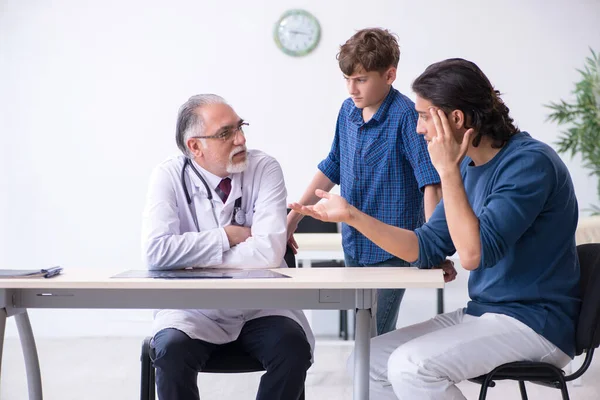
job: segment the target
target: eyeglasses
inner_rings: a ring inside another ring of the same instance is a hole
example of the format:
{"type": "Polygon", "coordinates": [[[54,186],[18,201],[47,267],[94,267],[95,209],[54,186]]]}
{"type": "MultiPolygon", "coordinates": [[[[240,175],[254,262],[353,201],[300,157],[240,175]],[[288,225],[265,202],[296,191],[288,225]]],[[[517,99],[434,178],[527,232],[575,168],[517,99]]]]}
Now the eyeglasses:
{"type": "Polygon", "coordinates": [[[244,127],[250,126],[248,122],[242,122],[235,128],[227,128],[220,132],[213,135],[205,136],[193,136],[190,138],[207,139],[220,139],[223,141],[227,141],[236,136],[238,132],[244,134],[244,127]]]}

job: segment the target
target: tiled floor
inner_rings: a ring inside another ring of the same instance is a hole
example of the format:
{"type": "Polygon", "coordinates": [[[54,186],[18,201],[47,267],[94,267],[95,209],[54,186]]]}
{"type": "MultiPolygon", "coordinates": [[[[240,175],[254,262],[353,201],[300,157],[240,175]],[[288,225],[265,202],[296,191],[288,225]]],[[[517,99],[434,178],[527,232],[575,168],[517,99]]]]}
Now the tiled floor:
{"type": "MultiPolygon", "coordinates": [[[[142,338],[94,338],[56,339],[42,338],[37,340],[42,371],[45,400],[78,400],[139,399],[139,357],[142,338]]],[[[314,363],[307,378],[307,400],[352,399],[352,384],[345,372],[346,360],[352,349],[352,342],[318,341],[314,363]]],[[[254,398],[261,373],[228,375],[212,374],[200,374],[199,382],[202,400],[250,400],[254,398]]],[[[24,365],[18,340],[11,337],[5,341],[4,356],[0,389],[0,400],[27,400],[27,392],[24,365]]],[[[573,400],[600,400],[600,361],[596,361],[583,379],[583,386],[569,388],[573,400]]],[[[491,390],[487,399],[494,400],[519,399],[517,384],[501,381],[497,387],[491,390]]],[[[530,399],[557,400],[561,398],[558,391],[529,384],[530,399]]],[[[459,385],[468,399],[477,399],[479,386],[466,382],[459,385]]]]}

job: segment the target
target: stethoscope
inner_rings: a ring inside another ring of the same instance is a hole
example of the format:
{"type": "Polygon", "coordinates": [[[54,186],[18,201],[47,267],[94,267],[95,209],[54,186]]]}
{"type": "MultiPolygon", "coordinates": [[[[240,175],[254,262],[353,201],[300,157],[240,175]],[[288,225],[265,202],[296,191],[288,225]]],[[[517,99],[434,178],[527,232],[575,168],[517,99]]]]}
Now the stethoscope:
{"type": "MultiPolygon", "coordinates": [[[[187,188],[185,180],[185,170],[188,165],[190,166],[196,175],[202,182],[207,192],[207,197],[211,204],[211,207],[214,220],[217,226],[220,226],[216,213],[212,192],[206,181],[199,171],[195,167],[189,158],[186,157],[181,172],[181,182],[185,195],[187,203],[193,217],[196,228],[198,232],[200,231],[196,213],[191,209],[192,199],[187,188]]],[[[231,223],[232,225],[243,226],[246,221],[246,213],[241,209],[242,202],[242,198],[241,196],[235,200],[231,223]]],[[[243,175],[242,173],[241,186],[241,190],[243,194],[243,175]]]]}

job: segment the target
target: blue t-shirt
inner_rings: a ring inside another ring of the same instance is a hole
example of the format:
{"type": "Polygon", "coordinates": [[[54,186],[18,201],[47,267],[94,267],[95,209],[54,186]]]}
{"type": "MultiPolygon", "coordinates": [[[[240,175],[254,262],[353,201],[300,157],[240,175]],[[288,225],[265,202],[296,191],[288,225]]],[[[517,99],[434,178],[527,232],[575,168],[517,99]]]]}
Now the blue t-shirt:
{"type": "MultiPolygon", "coordinates": [[[[532,138],[524,131],[512,137],[494,158],[484,165],[474,167],[468,157],[462,163],[461,172],[468,199],[480,223],[481,262],[478,268],[470,273],[468,288],[470,299],[465,312],[478,317],[487,312],[508,315],[522,322],[547,339],[572,358],[575,350],[575,329],[580,307],[579,279],[580,275],[575,240],[575,234],[578,218],[578,207],[572,182],[567,168],[552,148],[532,138]]],[[[425,267],[437,266],[445,257],[454,253],[455,249],[449,233],[442,200],[426,224],[416,231],[419,241],[419,258],[415,264],[425,267]]]]}
{"type": "MultiPolygon", "coordinates": [[[[437,184],[441,181],[430,160],[425,140],[416,133],[417,114],[412,101],[392,87],[389,93],[373,117],[365,124],[362,115],[362,109],[357,108],[350,98],[344,102],[338,116],[335,137],[328,157],[319,164],[318,168],[333,182],[340,185],[341,194],[348,202],[364,212],[388,224],[411,230],[423,225],[424,219],[422,190],[426,185],[437,184]]],[[[342,230],[343,247],[345,253],[362,264],[375,264],[394,257],[376,245],[355,229],[344,224],[342,230]]]]}

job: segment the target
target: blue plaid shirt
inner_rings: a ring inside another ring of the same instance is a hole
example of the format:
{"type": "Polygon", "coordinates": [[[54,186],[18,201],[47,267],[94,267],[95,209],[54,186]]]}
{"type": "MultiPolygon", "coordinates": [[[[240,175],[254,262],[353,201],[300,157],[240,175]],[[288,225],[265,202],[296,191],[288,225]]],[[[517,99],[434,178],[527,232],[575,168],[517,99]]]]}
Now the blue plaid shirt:
{"type": "MultiPolygon", "coordinates": [[[[365,123],[362,117],[362,109],[357,108],[350,98],[344,102],[338,116],[335,136],[329,155],[317,167],[333,182],[340,185],[341,194],[348,202],[367,214],[388,224],[411,230],[415,230],[424,223],[423,190],[425,186],[440,183],[440,179],[429,158],[425,140],[416,133],[417,114],[412,101],[392,87],[389,93],[372,119],[365,123]]],[[[350,226],[343,224],[342,237],[344,252],[361,264],[374,264],[390,259],[393,255],[383,250],[350,226]]]]}

